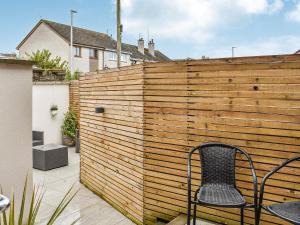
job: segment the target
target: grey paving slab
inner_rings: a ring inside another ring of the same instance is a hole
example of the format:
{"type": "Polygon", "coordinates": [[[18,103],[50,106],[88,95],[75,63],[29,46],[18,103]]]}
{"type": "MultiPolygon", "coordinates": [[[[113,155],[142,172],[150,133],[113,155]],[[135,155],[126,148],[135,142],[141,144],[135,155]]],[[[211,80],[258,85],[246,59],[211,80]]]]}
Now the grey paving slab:
{"type": "Polygon", "coordinates": [[[68,166],[46,171],[33,170],[33,183],[44,186],[45,190],[44,198],[38,215],[36,224],[43,225],[47,223],[47,219],[49,219],[55,208],[59,203],[66,192],[73,184],[80,189],[80,190],[76,196],[59,218],[55,224],[56,225],[68,225],[78,218],[81,218],[75,225],[134,225],[134,223],[106,202],[97,196],[92,192],[79,183],[79,169],[80,157],[78,153],[75,153],[75,148],[69,148],[69,164],[68,166]]]}
{"type": "MultiPolygon", "coordinates": [[[[79,169],[80,157],[78,153],[75,153],[75,148],[69,148],[69,165],[67,166],[47,171],[33,170],[33,180],[35,184],[44,186],[45,190],[45,194],[37,219],[37,225],[45,225],[55,209],[67,191],[73,184],[80,189],[80,190],[76,196],[59,218],[55,224],[56,225],[69,225],[76,219],[81,218],[75,225],[134,225],[134,223],[106,202],[97,196],[79,182],[79,169]]],[[[197,221],[197,225],[212,225],[212,223],[201,221],[197,221]]]]}

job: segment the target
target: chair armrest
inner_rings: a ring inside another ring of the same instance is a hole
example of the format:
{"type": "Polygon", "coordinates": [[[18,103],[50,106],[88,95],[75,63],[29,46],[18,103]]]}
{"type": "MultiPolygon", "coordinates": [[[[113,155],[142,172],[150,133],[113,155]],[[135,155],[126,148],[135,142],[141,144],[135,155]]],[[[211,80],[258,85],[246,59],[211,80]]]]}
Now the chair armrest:
{"type": "Polygon", "coordinates": [[[276,167],[263,177],[260,189],[259,206],[261,210],[263,200],[264,190],[266,182],[271,176],[279,170],[281,169],[290,163],[294,161],[300,160],[300,156],[296,156],[296,157],[291,158],[283,162],[283,163],[276,167]]]}
{"type": "Polygon", "coordinates": [[[250,167],[253,179],[254,193],[253,197],[254,199],[254,204],[255,208],[257,208],[258,202],[258,182],[256,173],[254,165],[252,160],[249,154],[243,150],[241,149],[237,149],[246,157],[250,167]]]}

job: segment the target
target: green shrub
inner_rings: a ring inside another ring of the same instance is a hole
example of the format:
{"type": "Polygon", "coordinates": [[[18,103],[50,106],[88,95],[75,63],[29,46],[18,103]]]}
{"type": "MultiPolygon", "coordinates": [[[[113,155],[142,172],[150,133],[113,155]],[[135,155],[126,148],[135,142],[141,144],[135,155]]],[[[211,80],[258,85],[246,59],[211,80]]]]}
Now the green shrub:
{"type": "Polygon", "coordinates": [[[65,76],[65,80],[68,81],[72,80],[71,72],[68,70],[67,69],[65,76]]]}
{"type": "Polygon", "coordinates": [[[62,129],[63,135],[65,135],[73,139],[74,140],[76,135],[77,121],[76,113],[71,110],[69,110],[66,114],[65,112],[65,117],[63,122],[62,129]]]}
{"type": "Polygon", "coordinates": [[[70,70],[66,70],[65,79],[67,81],[75,80],[79,80],[79,78],[80,72],[78,70],[74,70],[76,71],[72,74],[71,74],[70,70]]]}
{"type": "Polygon", "coordinates": [[[61,57],[56,56],[55,58],[51,58],[52,54],[48,49],[45,49],[41,50],[37,50],[36,52],[32,52],[32,54],[31,55],[27,53],[25,54],[31,59],[29,60],[35,61],[37,66],[42,69],[59,69],[66,70],[67,68],[67,61],[61,59],[61,57]]]}

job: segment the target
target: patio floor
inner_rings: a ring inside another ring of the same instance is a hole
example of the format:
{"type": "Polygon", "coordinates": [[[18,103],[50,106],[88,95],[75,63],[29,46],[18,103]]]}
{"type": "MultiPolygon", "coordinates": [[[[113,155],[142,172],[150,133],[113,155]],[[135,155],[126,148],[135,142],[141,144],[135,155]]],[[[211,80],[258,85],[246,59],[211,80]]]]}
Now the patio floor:
{"type": "MultiPolygon", "coordinates": [[[[45,185],[45,195],[38,215],[36,224],[43,225],[47,223],[47,221],[64,195],[74,183],[80,190],[76,197],[72,201],[59,218],[55,224],[58,225],[69,225],[78,218],[81,218],[75,225],[134,225],[134,223],[107,203],[85,187],[79,182],[79,165],[80,161],[79,154],[75,152],[75,148],[69,148],[69,164],[68,166],[48,171],[42,171],[33,169],[33,180],[34,184],[45,185]]],[[[197,225],[211,225],[213,224],[202,221],[197,221],[197,225]]],[[[186,224],[181,220],[173,224],[180,225],[186,224]]]]}
{"type": "Polygon", "coordinates": [[[33,178],[34,184],[44,185],[46,190],[44,198],[37,219],[37,224],[41,225],[48,223],[46,222],[68,189],[75,183],[77,187],[80,187],[80,191],[63,213],[55,224],[66,225],[70,225],[75,220],[80,217],[81,219],[75,224],[94,225],[134,225],[134,223],[103,200],[79,183],[79,154],[75,153],[75,148],[69,148],[69,166],[47,171],[33,170],[33,178]]]}

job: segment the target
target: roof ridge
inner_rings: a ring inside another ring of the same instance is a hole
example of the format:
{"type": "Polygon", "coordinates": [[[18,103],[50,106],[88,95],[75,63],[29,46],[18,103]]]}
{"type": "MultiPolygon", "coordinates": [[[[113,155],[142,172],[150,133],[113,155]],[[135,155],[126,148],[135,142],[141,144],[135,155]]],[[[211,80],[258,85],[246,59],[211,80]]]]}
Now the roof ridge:
{"type": "MultiPolygon", "coordinates": [[[[79,29],[85,31],[91,32],[96,34],[100,34],[108,37],[112,39],[114,39],[111,36],[105,33],[92,30],[80,27],[74,26],[73,25],[73,29],[79,29]]],[[[70,25],[66,24],[53,21],[45,19],[43,19],[41,20],[47,23],[54,23],[56,24],[65,26],[70,27],[70,25]]]]}
{"type": "MultiPolygon", "coordinates": [[[[100,32],[80,27],[74,26],[74,30],[76,33],[73,43],[78,45],[82,45],[99,48],[109,49],[115,50],[117,46],[117,41],[111,36],[105,33],[100,32]]],[[[166,61],[170,60],[168,57],[158,50],[154,50],[156,54],[154,56],[149,53],[149,49],[145,48],[144,54],[138,51],[138,46],[133,44],[126,43],[122,42],[122,51],[130,53],[134,58],[143,60],[156,61],[166,61]]],[[[27,37],[42,23],[46,24],[65,40],[65,41],[70,42],[70,25],[65,24],[45,19],[41,19],[38,23],[32,30],[18,46],[17,48],[23,44],[27,37]]]]}

